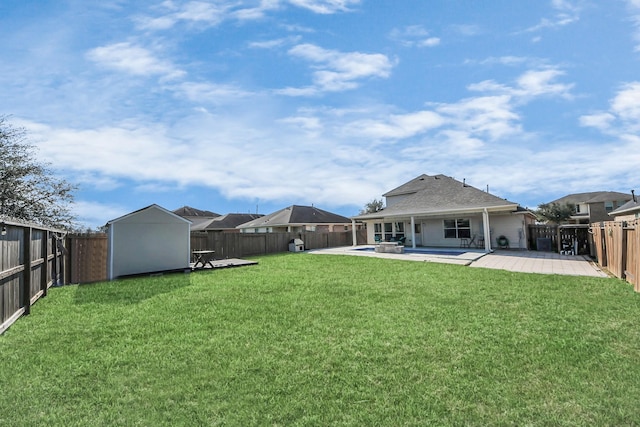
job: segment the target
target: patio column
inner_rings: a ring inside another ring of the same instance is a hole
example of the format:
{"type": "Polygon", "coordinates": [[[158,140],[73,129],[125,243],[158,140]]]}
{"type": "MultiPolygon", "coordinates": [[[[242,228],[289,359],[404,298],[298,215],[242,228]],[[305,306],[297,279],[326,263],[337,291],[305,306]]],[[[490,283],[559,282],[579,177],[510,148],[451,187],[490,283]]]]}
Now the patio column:
{"type": "Polygon", "coordinates": [[[411,230],[412,248],[414,249],[416,248],[415,229],[415,217],[413,216],[411,216],[411,230]]]}
{"type": "Polygon", "coordinates": [[[357,244],[357,239],[356,226],[356,222],[353,218],[351,222],[352,224],[352,246],[356,246],[357,244]]]}
{"type": "Polygon", "coordinates": [[[485,251],[487,252],[491,252],[491,240],[490,231],[489,216],[488,211],[485,207],[483,213],[483,231],[484,235],[485,251]]]}

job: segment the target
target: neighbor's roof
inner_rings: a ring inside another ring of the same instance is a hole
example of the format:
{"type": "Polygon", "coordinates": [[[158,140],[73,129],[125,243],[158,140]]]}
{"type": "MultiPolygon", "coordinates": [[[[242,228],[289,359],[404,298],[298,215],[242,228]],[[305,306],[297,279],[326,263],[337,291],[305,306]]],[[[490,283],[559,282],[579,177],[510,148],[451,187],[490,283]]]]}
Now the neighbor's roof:
{"type": "Polygon", "coordinates": [[[205,210],[201,210],[188,206],[184,206],[177,209],[172,212],[182,217],[217,217],[221,215],[219,214],[205,210]]]}
{"type": "Polygon", "coordinates": [[[573,204],[594,203],[610,201],[626,201],[631,199],[631,194],[609,191],[597,191],[593,192],[589,192],[570,194],[549,203],[564,204],[573,204]]]}
{"type": "Polygon", "coordinates": [[[311,206],[304,206],[292,205],[265,216],[240,225],[236,228],[247,228],[270,227],[297,225],[322,224],[350,224],[351,220],[349,218],[336,214],[311,206]]]}
{"type": "Polygon", "coordinates": [[[259,218],[263,216],[262,214],[253,214],[231,213],[210,219],[206,219],[199,223],[192,225],[191,230],[194,231],[215,230],[234,229],[239,225],[259,218]]]}
{"type": "Polygon", "coordinates": [[[493,210],[501,209],[514,211],[518,210],[518,204],[496,196],[441,174],[436,176],[422,175],[384,194],[387,198],[392,196],[405,195],[406,197],[400,201],[375,213],[360,215],[353,218],[359,219],[378,218],[392,216],[425,215],[432,214],[444,214],[468,210],[479,211],[485,208],[493,210]]]}
{"type": "Polygon", "coordinates": [[[628,213],[639,211],[640,211],[640,198],[639,200],[637,196],[635,202],[633,199],[628,201],[628,202],[616,209],[609,213],[610,216],[613,216],[628,213]]]}

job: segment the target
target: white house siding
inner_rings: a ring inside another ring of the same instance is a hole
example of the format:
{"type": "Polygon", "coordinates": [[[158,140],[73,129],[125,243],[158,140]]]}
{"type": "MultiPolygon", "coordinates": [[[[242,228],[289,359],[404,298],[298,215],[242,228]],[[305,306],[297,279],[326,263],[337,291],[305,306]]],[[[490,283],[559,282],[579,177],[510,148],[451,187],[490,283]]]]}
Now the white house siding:
{"type": "Polygon", "coordinates": [[[159,207],[152,206],[113,221],[109,226],[109,278],[113,279],[120,276],[153,272],[185,269],[189,268],[190,256],[190,226],[189,222],[159,207]]]}
{"type": "MultiPolygon", "coordinates": [[[[484,234],[483,219],[482,214],[463,214],[457,217],[415,218],[415,224],[420,226],[421,234],[416,236],[416,245],[431,247],[460,247],[461,239],[444,237],[444,220],[462,218],[470,220],[471,236],[476,236],[476,243],[484,234]]],[[[527,225],[525,215],[507,214],[491,214],[489,219],[491,234],[491,248],[497,247],[496,238],[503,235],[509,240],[510,248],[526,249],[527,244],[526,239],[527,225]]],[[[371,244],[375,243],[375,223],[379,221],[367,221],[367,242],[371,244]]],[[[403,220],[404,224],[405,246],[411,246],[411,220],[403,220]]],[[[396,221],[387,219],[386,222],[396,221]]]]}

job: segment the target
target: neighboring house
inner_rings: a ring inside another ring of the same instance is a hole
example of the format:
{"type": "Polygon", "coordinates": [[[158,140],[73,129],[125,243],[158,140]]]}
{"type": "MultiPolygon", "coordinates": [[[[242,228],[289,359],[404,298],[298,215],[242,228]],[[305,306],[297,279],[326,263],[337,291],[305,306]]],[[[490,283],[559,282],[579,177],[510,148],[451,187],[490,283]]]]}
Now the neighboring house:
{"type": "Polygon", "coordinates": [[[628,202],[616,209],[609,213],[616,221],[632,221],[640,218],[640,200],[632,190],[631,194],[631,198],[628,202]]]}
{"type": "Polygon", "coordinates": [[[190,265],[190,221],[155,204],[107,222],[108,248],[107,275],[109,280],[122,276],[138,274],[189,269],[190,265]]]}
{"type": "Polygon", "coordinates": [[[352,226],[352,222],[349,218],[320,209],[313,206],[303,206],[293,205],[270,214],[248,222],[237,227],[243,233],[262,233],[285,232],[305,232],[309,231],[326,232],[342,232],[351,230],[352,226]]]}
{"type": "Polygon", "coordinates": [[[386,201],[386,207],[375,213],[359,215],[351,219],[367,223],[367,243],[372,244],[379,241],[405,240],[405,246],[455,247],[466,246],[483,248],[488,252],[499,240],[502,247],[507,240],[510,248],[527,249],[527,226],[535,221],[534,214],[515,203],[508,201],[444,175],[422,175],[384,194],[386,201]]]}
{"type": "Polygon", "coordinates": [[[237,226],[257,219],[264,216],[261,214],[252,214],[233,213],[229,214],[223,215],[200,222],[196,225],[192,225],[191,231],[195,231],[235,233],[241,231],[236,228],[237,226]]]}
{"type": "Polygon", "coordinates": [[[205,210],[201,210],[188,206],[184,206],[178,209],[171,211],[176,214],[191,221],[191,228],[192,230],[200,228],[204,224],[209,223],[212,219],[222,216],[219,214],[211,211],[205,210]]]}
{"type": "Polygon", "coordinates": [[[576,209],[574,214],[570,218],[568,222],[572,224],[590,224],[596,222],[612,220],[609,214],[632,199],[631,195],[619,192],[605,191],[599,191],[595,192],[590,192],[571,194],[550,202],[550,204],[554,203],[563,205],[568,204],[575,205],[576,209]]]}

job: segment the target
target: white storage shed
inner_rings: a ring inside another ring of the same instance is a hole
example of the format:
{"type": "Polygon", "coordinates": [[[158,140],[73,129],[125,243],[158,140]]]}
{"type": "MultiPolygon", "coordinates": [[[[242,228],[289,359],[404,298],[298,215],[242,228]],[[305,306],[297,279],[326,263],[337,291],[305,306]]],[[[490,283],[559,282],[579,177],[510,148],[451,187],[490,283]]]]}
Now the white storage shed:
{"type": "Polygon", "coordinates": [[[190,269],[190,228],[191,222],[158,205],[154,204],[144,208],[108,222],[108,252],[107,273],[109,281],[122,276],[158,272],[190,269]]]}

